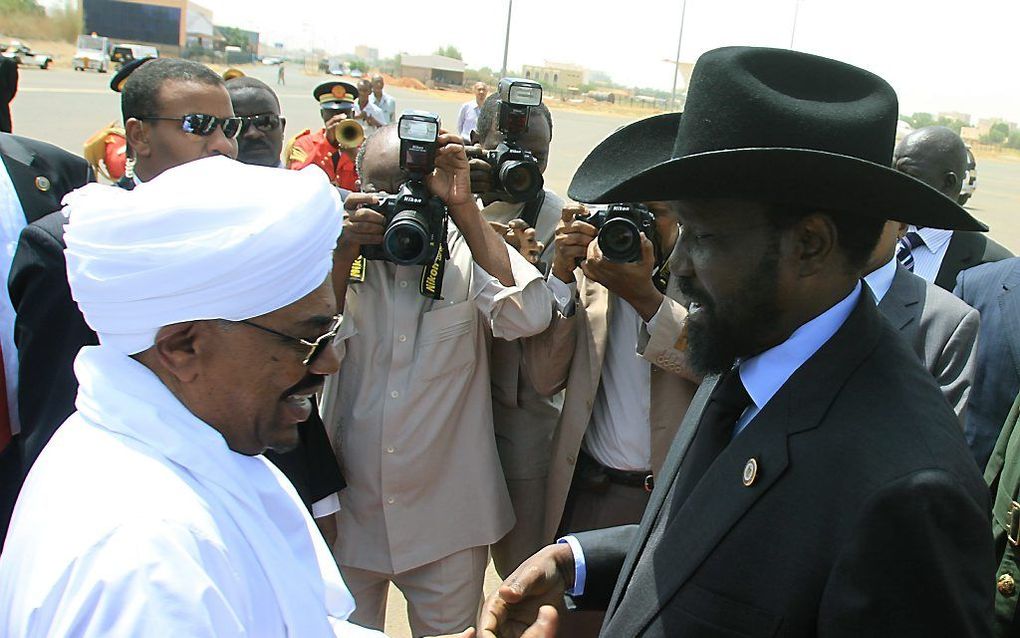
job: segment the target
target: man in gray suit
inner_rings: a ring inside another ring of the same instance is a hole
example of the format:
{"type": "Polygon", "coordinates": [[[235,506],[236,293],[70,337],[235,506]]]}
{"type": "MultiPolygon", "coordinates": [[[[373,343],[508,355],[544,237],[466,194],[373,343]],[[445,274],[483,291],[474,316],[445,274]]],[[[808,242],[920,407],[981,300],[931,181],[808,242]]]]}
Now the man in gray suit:
{"type": "Polygon", "coordinates": [[[941,288],[908,271],[894,256],[898,239],[906,231],[906,224],[889,220],[865,270],[868,274],[864,278],[876,300],[880,312],[905,339],[937,382],[947,400],[963,424],[965,420],[965,413],[975,376],[978,333],[981,322],[979,312],[941,288]]]}
{"type": "Polygon", "coordinates": [[[981,326],[977,352],[977,367],[965,431],[967,441],[980,467],[985,467],[1011,405],[1020,390],[1020,299],[1016,290],[1020,285],[1020,257],[982,265],[960,272],[954,292],[958,297],[978,310],[981,315],[981,326]]]}

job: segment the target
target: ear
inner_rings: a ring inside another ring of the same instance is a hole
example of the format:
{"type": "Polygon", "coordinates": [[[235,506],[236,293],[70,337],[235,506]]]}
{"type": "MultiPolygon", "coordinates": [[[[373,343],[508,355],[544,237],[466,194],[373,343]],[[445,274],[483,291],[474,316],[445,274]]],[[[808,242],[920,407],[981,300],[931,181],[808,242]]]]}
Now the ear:
{"type": "Polygon", "coordinates": [[[960,181],[959,176],[955,172],[951,171],[947,171],[944,176],[943,181],[944,189],[948,190],[956,188],[960,181]]]}
{"type": "Polygon", "coordinates": [[[795,263],[796,272],[802,277],[809,277],[821,271],[837,252],[838,232],[833,220],[827,214],[815,213],[806,216],[793,225],[785,234],[784,240],[789,242],[790,254],[795,263]]]}
{"type": "Polygon", "coordinates": [[[201,373],[202,361],[207,345],[211,341],[209,332],[212,328],[213,322],[184,322],[160,328],[157,333],[153,351],[161,367],[181,384],[187,384],[195,381],[201,373]]]}
{"type": "Polygon", "coordinates": [[[125,123],[125,135],[128,145],[134,152],[136,156],[147,157],[151,156],[151,145],[149,141],[148,129],[141,120],[134,118],[129,118],[125,123]]]}

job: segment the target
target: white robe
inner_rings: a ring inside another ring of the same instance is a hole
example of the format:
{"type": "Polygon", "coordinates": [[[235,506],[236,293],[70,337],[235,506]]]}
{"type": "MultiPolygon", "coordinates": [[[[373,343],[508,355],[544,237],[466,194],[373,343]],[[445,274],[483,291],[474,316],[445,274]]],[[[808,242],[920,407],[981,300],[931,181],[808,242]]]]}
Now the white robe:
{"type": "Polygon", "coordinates": [[[81,383],[76,412],[59,429],[33,466],[18,501],[0,562],[0,635],[7,637],[78,636],[256,637],[383,636],[345,621],[355,606],[327,547],[288,480],[261,456],[251,457],[231,452],[220,433],[191,414],[147,368],[108,347],[83,348],[74,367],[81,383]]]}

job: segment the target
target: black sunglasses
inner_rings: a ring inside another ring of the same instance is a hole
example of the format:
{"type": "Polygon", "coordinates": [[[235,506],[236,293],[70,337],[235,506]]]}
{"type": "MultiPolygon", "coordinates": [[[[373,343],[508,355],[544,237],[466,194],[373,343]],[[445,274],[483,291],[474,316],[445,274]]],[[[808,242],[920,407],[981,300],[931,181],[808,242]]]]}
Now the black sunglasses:
{"type": "Polygon", "coordinates": [[[327,332],[312,341],[289,335],[283,333],[247,320],[243,320],[236,322],[247,325],[288,340],[297,342],[309,348],[308,353],[301,363],[307,367],[312,364],[319,355],[328,347],[336,345],[336,340],[343,318],[342,313],[335,316],[330,328],[327,332]]]}
{"type": "Polygon", "coordinates": [[[286,122],[285,118],[279,115],[271,113],[242,116],[238,116],[238,119],[243,120],[239,134],[244,135],[252,125],[258,130],[264,132],[270,132],[276,130],[286,122]]]}
{"type": "Polygon", "coordinates": [[[239,135],[243,122],[242,118],[236,117],[223,118],[206,114],[189,114],[179,117],[160,117],[150,116],[136,118],[145,121],[169,121],[180,122],[181,128],[184,132],[204,137],[212,134],[217,127],[221,128],[224,135],[229,139],[234,139],[239,135]]]}

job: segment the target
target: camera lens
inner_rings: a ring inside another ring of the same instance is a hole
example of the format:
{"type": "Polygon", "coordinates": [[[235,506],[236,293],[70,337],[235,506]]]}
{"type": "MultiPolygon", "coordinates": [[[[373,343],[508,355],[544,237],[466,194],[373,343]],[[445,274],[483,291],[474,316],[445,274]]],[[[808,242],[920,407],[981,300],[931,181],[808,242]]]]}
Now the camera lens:
{"type": "Polygon", "coordinates": [[[503,188],[510,197],[511,201],[517,202],[528,201],[534,198],[544,186],[544,180],[536,162],[530,161],[508,160],[501,165],[498,172],[498,179],[503,188]]]}
{"type": "Polygon", "coordinates": [[[396,214],[384,233],[382,247],[385,256],[391,261],[399,265],[414,265],[423,263],[427,255],[429,244],[429,234],[426,218],[416,210],[408,209],[396,214]]]}
{"type": "Polygon", "coordinates": [[[641,247],[640,229],[631,221],[623,218],[615,218],[607,221],[599,232],[597,239],[600,248],[607,259],[614,262],[639,262],[642,254],[641,247]]]}

